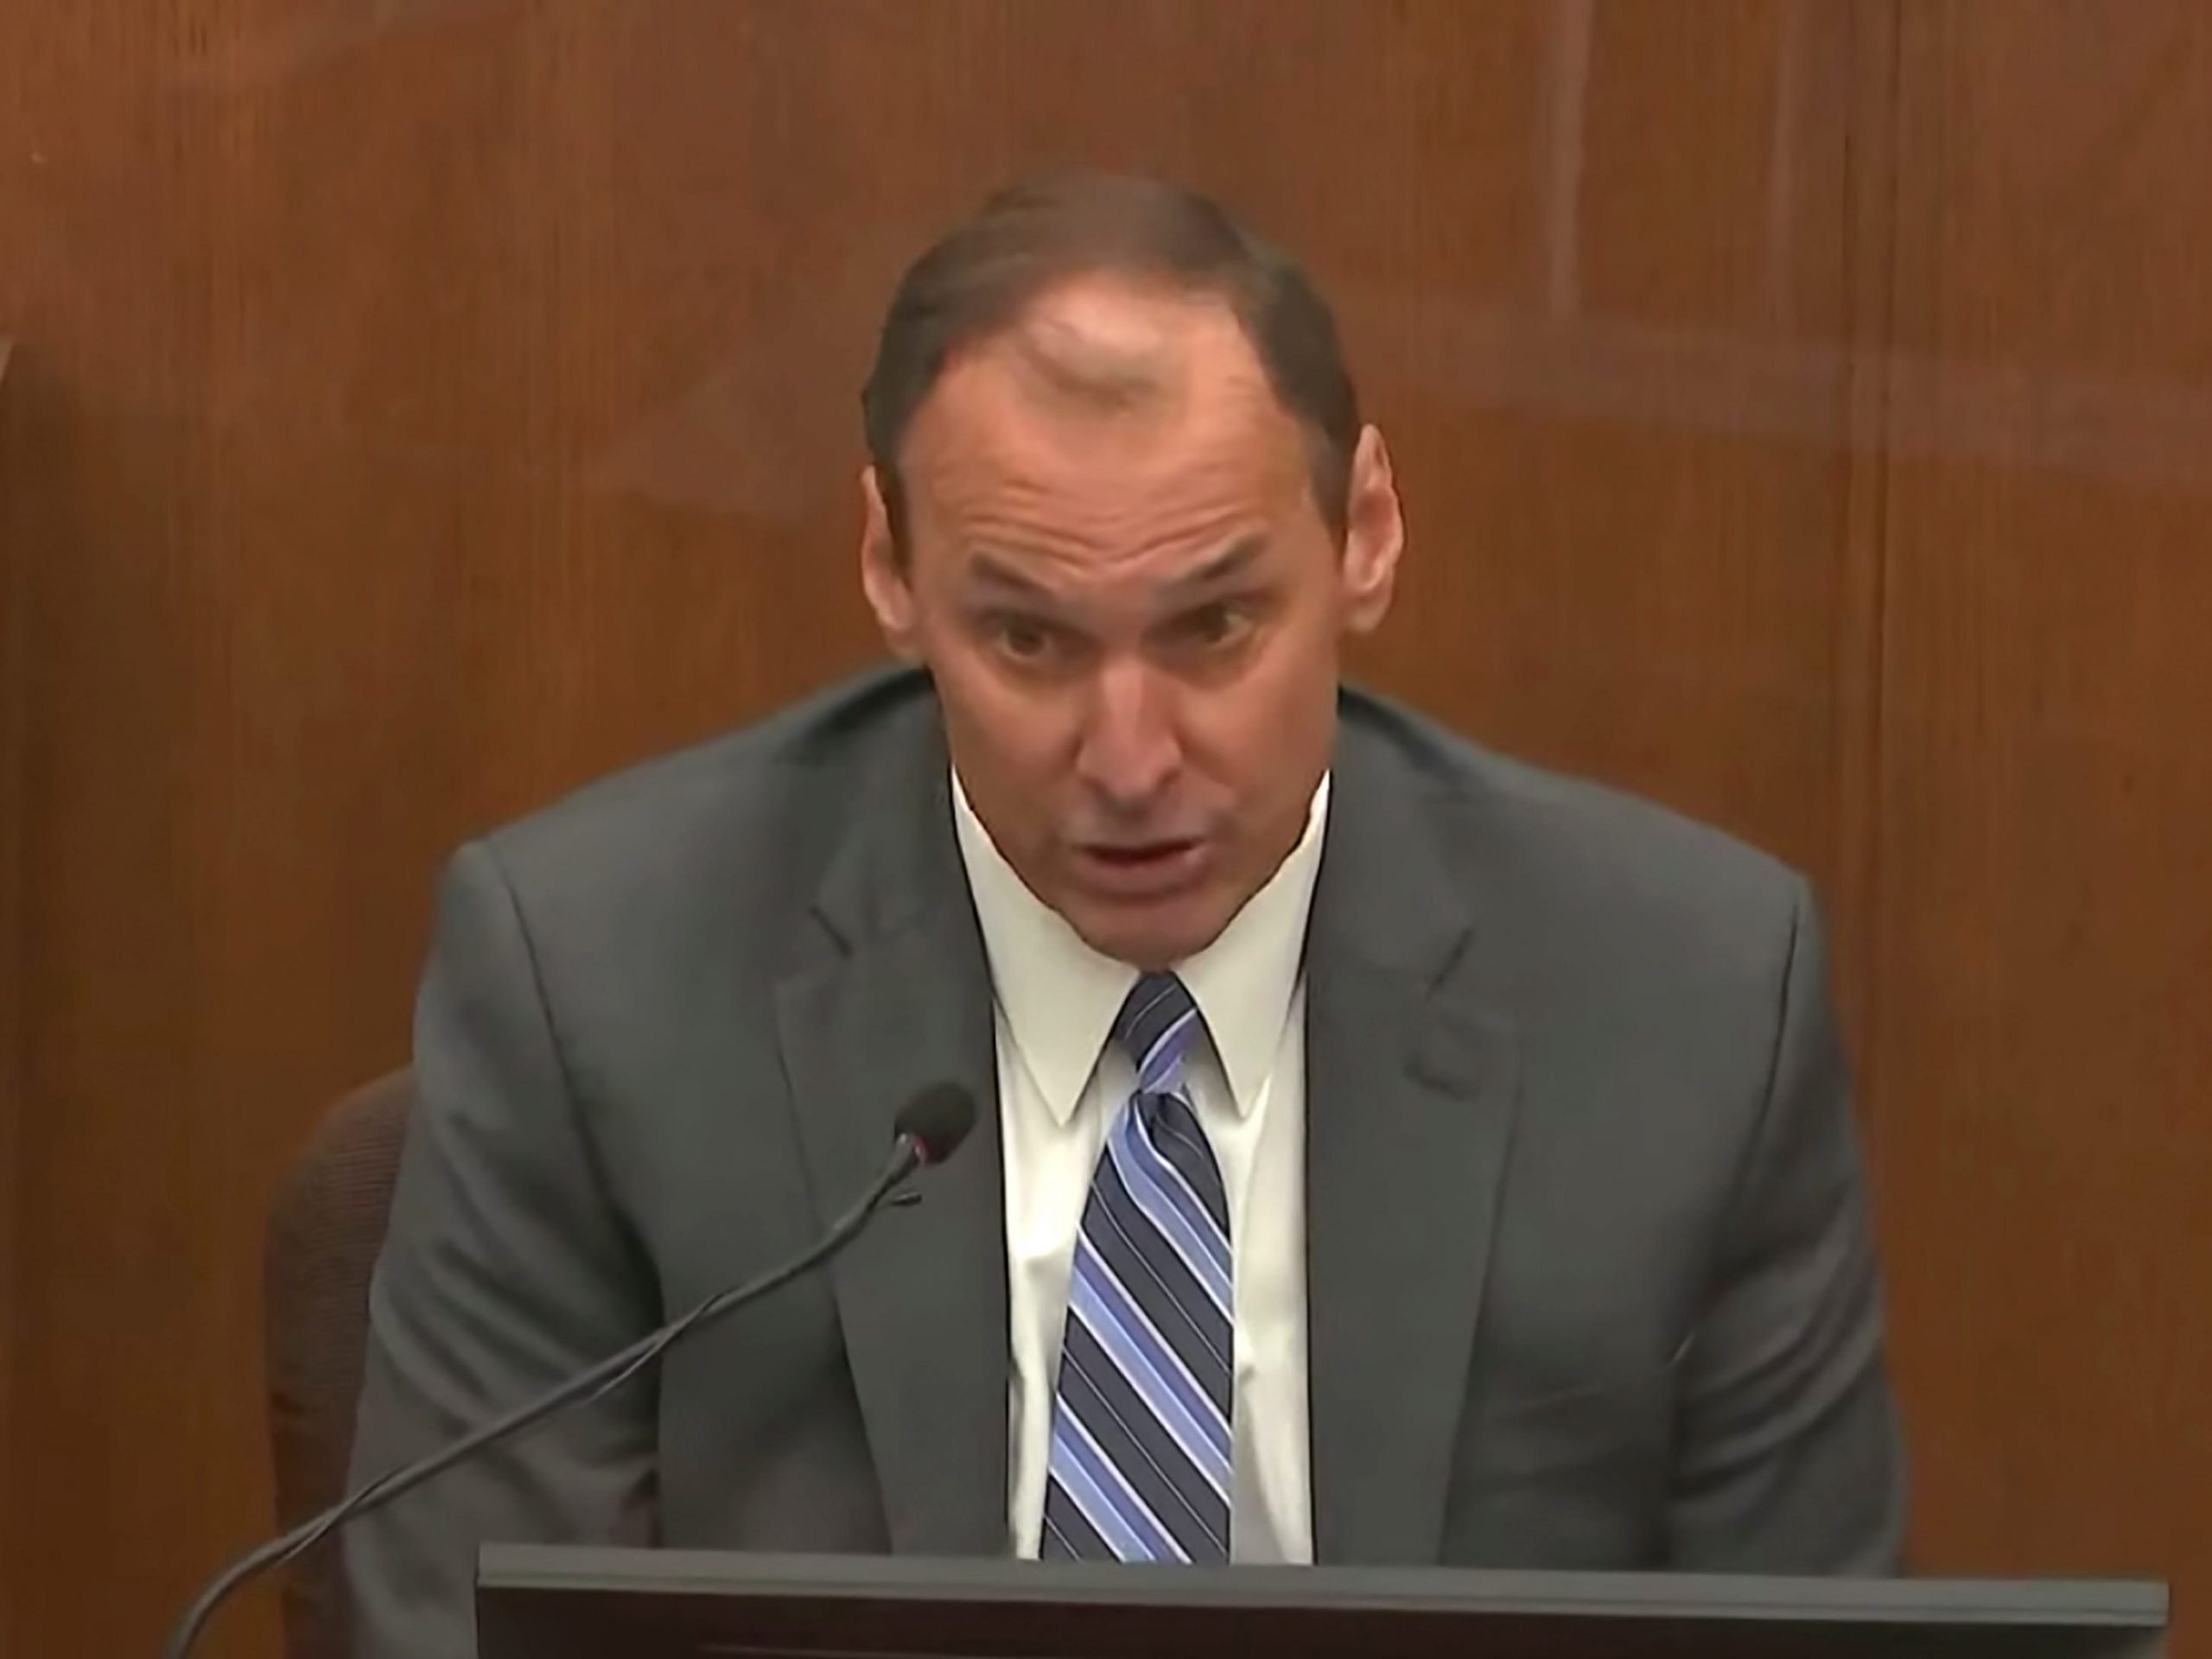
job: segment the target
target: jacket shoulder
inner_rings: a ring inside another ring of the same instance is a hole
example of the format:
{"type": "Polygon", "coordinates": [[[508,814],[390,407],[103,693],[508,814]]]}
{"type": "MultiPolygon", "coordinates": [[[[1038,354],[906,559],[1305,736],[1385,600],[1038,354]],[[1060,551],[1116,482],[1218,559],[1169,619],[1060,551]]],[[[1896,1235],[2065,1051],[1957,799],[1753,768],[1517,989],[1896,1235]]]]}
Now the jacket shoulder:
{"type": "Polygon", "coordinates": [[[910,750],[931,728],[935,709],[923,676],[901,671],[862,675],[782,709],[754,723],[613,772],[481,837],[519,896],[541,902],[592,895],[606,905],[660,899],[679,906],[717,890],[740,896],[749,886],[805,894],[813,889],[804,866],[825,858],[857,789],[889,755],[910,750]]]}
{"type": "Polygon", "coordinates": [[[1642,920],[1691,941],[1710,941],[1738,931],[1757,937],[1762,957],[1771,947],[1775,929],[1789,929],[1807,893],[1805,878],[1780,859],[1715,826],[1620,788],[1535,765],[1491,749],[1402,705],[1362,693],[1347,698],[1346,723],[1414,789],[1440,830],[1449,858],[1480,908],[1508,907],[1614,918],[1616,926],[1642,920]]]}

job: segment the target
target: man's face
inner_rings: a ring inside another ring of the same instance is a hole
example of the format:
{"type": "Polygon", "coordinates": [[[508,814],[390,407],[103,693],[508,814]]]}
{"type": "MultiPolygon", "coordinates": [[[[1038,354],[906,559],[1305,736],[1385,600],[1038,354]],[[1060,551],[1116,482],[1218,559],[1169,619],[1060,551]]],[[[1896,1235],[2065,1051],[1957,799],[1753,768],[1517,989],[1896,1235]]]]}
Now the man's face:
{"type": "Polygon", "coordinates": [[[909,545],[894,547],[872,472],[861,564],[868,595],[893,649],[929,668],[941,701],[950,753],[975,812],[1026,885],[1097,950],[1145,969],[1166,968],[1209,945],[1296,844],[1332,746],[1341,637],[1378,623],[1389,604],[1402,525],[1379,434],[1363,433],[1354,471],[1350,534],[1341,545],[1316,509],[1303,431],[1278,403],[1233,314],[1223,304],[1102,276],[1050,289],[1014,327],[957,355],[912,423],[900,459],[909,545]]]}

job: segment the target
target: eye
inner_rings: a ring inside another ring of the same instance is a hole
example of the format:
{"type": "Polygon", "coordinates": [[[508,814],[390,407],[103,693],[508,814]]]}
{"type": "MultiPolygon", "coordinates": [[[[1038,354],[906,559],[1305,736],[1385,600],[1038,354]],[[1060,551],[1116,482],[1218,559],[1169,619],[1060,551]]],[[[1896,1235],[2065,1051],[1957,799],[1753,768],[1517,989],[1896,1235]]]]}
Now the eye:
{"type": "Polygon", "coordinates": [[[1071,642],[1065,630],[1043,619],[1015,613],[994,614],[984,620],[984,634],[991,649],[1006,661],[1022,667],[1046,666],[1069,652],[1071,642]]]}
{"type": "Polygon", "coordinates": [[[1040,625],[1023,618],[1002,619],[993,625],[999,648],[1008,656],[1026,659],[1042,656],[1049,645],[1047,631],[1040,625]]]}
{"type": "Polygon", "coordinates": [[[1173,630],[1177,638],[1185,644],[1202,650],[1217,650],[1237,643],[1247,631],[1252,620],[1246,607],[1227,601],[1212,602],[1198,607],[1179,619],[1173,630]]]}

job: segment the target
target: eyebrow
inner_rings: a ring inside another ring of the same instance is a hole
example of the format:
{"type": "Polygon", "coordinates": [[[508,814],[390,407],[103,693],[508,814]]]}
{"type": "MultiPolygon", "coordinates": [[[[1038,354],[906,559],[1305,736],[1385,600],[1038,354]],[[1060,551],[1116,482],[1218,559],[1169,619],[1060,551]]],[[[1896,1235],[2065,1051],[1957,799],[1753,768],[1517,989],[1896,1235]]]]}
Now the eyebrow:
{"type": "Polygon", "coordinates": [[[1049,589],[989,552],[977,552],[971,562],[970,575],[980,583],[1015,592],[1032,598],[1048,599],[1053,597],[1049,589]]]}
{"type": "Polygon", "coordinates": [[[1171,591],[1180,592],[1208,588],[1241,575],[1260,558],[1267,545],[1267,537],[1255,531],[1243,537],[1196,568],[1173,579],[1167,585],[1171,591]]]}
{"type": "MultiPolygon", "coordinates": [[[[1264,533],[1255,532],[1243,536],[1197,567],[1172,579],[1166,586],[1170,593],[1184,593],[1209,588],[1242,574],[1262,556],[1268,543],[1264,533]]],[[[1050,589],[988,550],[976,553],[969,569],[976,582],[1037,599],[1050,600],[1057,597],[1050,589]]]]}

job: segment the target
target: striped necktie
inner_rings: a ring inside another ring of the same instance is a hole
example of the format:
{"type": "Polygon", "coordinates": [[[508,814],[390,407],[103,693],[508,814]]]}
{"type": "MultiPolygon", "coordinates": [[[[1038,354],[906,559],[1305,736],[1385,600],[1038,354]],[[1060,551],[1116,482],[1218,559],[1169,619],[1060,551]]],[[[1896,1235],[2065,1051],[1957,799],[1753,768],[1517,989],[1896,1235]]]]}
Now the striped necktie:
{"type": "Polygon", "coordinates": [[[1173,974],[1146,975],[1123,1005],[1114,1035],[1136,1065],[1137,1087],[1110,1127],[1079,1226],[1053,1415],[1039,1553],[1043,1558],[1226,1563],[1230,1540],[1233,1352],[1231,1260],[1224,1179],[1185,1090],[1182,1062],[1203,1021],[1185,987],[1173,974]]]}

